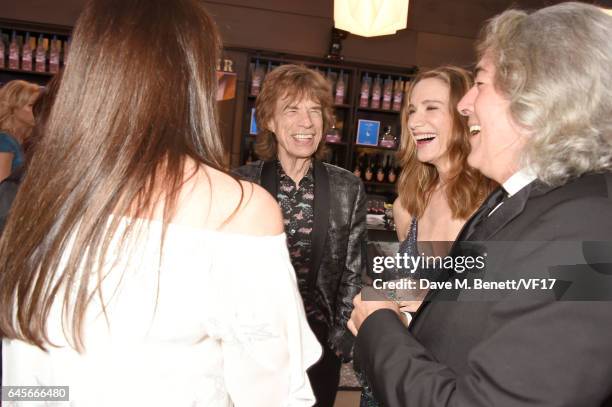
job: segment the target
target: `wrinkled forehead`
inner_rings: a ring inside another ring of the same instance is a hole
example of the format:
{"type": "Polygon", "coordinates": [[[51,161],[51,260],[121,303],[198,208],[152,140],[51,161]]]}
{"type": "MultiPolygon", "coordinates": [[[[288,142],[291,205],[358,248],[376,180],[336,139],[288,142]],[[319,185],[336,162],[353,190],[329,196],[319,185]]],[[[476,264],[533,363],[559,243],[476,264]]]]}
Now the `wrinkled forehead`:
{"type": "Polygon", "coordinates": [[[495,55],[494,51],[489,49],[483,53],[478,62],[474,70],[474,78],[479,74],[484,74],[489,75],[493,77],[495,76],[496,68],[494,63],[495,61],[495,55]]]}
{"type": "Polygon", "coordinates": [[[288,89],[281,93],[276,105],[282,108],[289,106],[302,104],[313,105],[321,105],[321,102],[317,96],[315,91],[311,88],[292,88],[288,89]]]}

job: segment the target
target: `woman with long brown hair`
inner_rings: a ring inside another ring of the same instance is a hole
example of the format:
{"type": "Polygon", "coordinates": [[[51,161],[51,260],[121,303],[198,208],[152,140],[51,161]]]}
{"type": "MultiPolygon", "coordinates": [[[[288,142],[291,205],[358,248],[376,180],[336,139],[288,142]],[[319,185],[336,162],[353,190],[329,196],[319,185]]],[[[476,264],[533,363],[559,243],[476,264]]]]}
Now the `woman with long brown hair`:
{"type": "Polygon", "coordinates": [[[281,213],[274,199],[258,186],[232,178],[222,167],[222,147],[217,130],[215,64],[220,43],[215,25],[198,0],[90,0],[75,26],[70,58],[42,138],[36,148],[0,241],[0,334],[4,339],[4,385],[69,385],[71,405],[165,405],[248,406],[311,405],[314,401],[305,370],[319,358],[320,347],[308,327],[285,244],[281,213]]]}
{"type": "MultiPolygon", "coordinates": [[[[451,244],[442,244],[453,242],[467,220],[480,205],[493,187],[493,183],[466,163],[470,150],[469,139],[470,135],[466,118],[459,114],[455,107],[464,94],[470,89],[472,82],[471,75],[464,69],[452,66],[444,66],[420,74],[414,79],[405,95],[406,101],[401,113],[402,129],[401,143],[398,155],[402,171],[398,183],[398,197],[393,206],[393,210],[397,233],[400,243],[399,252],[417,258],[421,252],[417,247],[417,242],[431,242],[434,254],[444,257],[451,244]]],[[[361,407],[377,407],[378,403],[367,385],[361,397],[361,407]]],[[[403,311],[414,311],[420,301],[399,301],[403,311]]],[[[414,277],[426,278],[433,270],[419,270],[414,277]]],[[[396,278],[408,276],[398,274],[396,278]]],[[[393,269],[390,274],[397,274],[393,269]]]]}

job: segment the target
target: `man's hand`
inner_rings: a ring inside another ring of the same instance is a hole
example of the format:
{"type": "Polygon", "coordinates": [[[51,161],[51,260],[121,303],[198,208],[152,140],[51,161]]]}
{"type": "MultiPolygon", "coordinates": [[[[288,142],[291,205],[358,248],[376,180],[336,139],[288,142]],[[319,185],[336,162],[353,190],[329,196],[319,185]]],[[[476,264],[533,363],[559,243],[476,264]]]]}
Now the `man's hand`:
{"type": "Polygon", "coordinates": [[[423,302],[422,300],[410,300],[406,301],[399,301],[398,304],[402,312],[409,312],[413,313],[417,311],[420,307],[423,302]]]}
{"type": "Polygon", "coordinates": [[[348,321],[347,326],[352,333],[356,336],[364,320],[375,311],[382,309],[389,309],[395,312],[398,316],[401,319],[405,322],[401,313],[400,315],[398,304],[392,301],[387,300],[381,293],[376,291],[373,287],[363,287],[362,292],[355,296],[353,300],[354,308],[351,314],[350,320],[348,321]],[[365,296],[369,300],[363,300],[361,296],[365,296]]]}

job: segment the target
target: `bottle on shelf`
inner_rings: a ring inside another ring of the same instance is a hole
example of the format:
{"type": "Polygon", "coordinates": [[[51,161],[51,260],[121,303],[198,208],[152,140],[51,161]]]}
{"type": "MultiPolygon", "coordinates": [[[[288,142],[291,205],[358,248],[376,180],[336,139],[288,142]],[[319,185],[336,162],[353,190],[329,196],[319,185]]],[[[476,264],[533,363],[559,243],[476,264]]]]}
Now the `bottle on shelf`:
{"type": "Polygon", "coordinates": [[[326,80],[327,80],[333,93],[335,82],[335,73],[331,71],[331,68],[327,68],[325,75],[326,80]]]}
{"type": "Polygon", "coordinates": [[[367,157],[368,157],[369,164],[366,169],[364,177],[366,181],[371,182],[374,178],[376,171],[376,167],[373,158],[368,155],[367,157]]]}
{"type": "Polygon", "coordinates": [[[389,154],[387,154],[385,164],[383,169],[384,175],[384,182],[391,182],[389,178],[389,177],[391,170],[391,155],[389,154]]]}
{"type": "Polygon", "coordinates": [[[382,166],[382,161],[379,161],[379,157],[377,154],[377,162],[376,181],[379,182],[384,182],[385,180],[385,169],[383,165],[382,166]]]}
{"type": "Polygon", "coordinates": [[[391,110],[391,104],[393,96],[393,81],[391,77],[387,77],[384,82],[383,92],[382,105],[382,109],[387,110],[391,110]]]}
{"type": "Polygon", "coordinates": [[[403,97],[404,88],[404,84],[403,79],[399,78],[395,81],[394,89],[393,104],[392,109],[395,111],[400,111],[402,103],[403,97]]]}
{"type": "Polygon", "coordinates": [[[335,98],[334,103],[338,105],[344,104],[345,95],[346,91],[344,79],[344,73],[341,69],[338,79],[336,83],[335,94],[335,98]]]}
{"type": "Polygon", "coordinates": [[[1,29],[0,31],[0,69],[6,68],[5,49],[4,39],[1,29]]]}
{"type": "Polygon", "coordinates": [[[19,45],[17,41],[17,36],[15,31],[13,31],[11,37],[11,41],[9,45],[9,58],[8,56],[9,64],[9,69],[19,69],[19,45]]]}
{"type": "Polygon", "coordinates": [[[259,94],[264,75],[263,67],[261,67],[258,59],[257,59],[254,67],[251,79],[251,86],[250,93],[252,96],[256,96],[259,94]]]}
{"type": "Polygon", "coordinates": [[[57,73],[59,70],[60,62],[61,42],[56,38],[58,37],[54,35],[51,40],[49,60],[49,72],[53,73],[57,73]]]}
{"type": "Polygon", "coordinates": [[[265,78],[265,76],[271,72],[275,69],[275,67],[272,63],[272,61],[268,61],[267,66],[267,67],[262,78],[262,85],[265,78]]]}
{"type": "Polygon", "coordinates": [[[382,93],[380,76],[378,75],[377,75],[374,81],[372,88],[372,94],[370,106],[371,108],[378,109],[380,108],[381,94],[382,93]]]}
{"type": "Polygon", "coordinates": [[[397,144],[397,140],[395,136],[394,136],[392,132],[392,128],[390,125],[386,125],[384,129],[383,135],[379,144],[382,147],[392,149],[396,148],[397,144]]]}
{"type": "Polygon", "coordinates": [[[400,171],[400,167],[399,166],[395,166],[395,161],[393,158],[387,177],[389,182],[394,184],[397,180],[400,171]]]}
{"type": "Polygon", "coordinates": [[[359,106],[362,107],[368,107],[370,88],[370,78],[369,78],[367,73],[366,72],[362,79],[359,106]]]}
{"type": "Polygon", "coordinates": [[[364,158],[363,154],[359,156],[355,163],[355,166],[353,172],[354,175],[361,179],[364,172],[363,169],[363,158],[364,158]]]}
{"type": "Polygon", "coordinates": [[[32,71],[33,69],[32,58],[33,60],[33,50],[31,46],[30,34],[26,33],[23,44],[22,48],[21,59],[21,69],[25,71],[32,71]]]}
{"type": "Polygon", "coordinates": [[[325,136],[325,141],[328,143],[340,143],[342,140],[342,136],[341,138],[340,132],[336,127],[336,120],[335,116],[332,120],[331,126],[328,130],[325,136]]]}
{"type": "Polygon", "coordinates": [[[64,42],[63,52],[62,63],[65,66],[67,62],[69,53],[71,40],[70,37],[64,42]]]}
{"type": "Polygon", "coordinates": [[[36,48],[35,67],[35,72],[47,72],[46,65],[47,59],[45,43],[45,39],[41,33],[38,39],[38,43],[36,48]]]}

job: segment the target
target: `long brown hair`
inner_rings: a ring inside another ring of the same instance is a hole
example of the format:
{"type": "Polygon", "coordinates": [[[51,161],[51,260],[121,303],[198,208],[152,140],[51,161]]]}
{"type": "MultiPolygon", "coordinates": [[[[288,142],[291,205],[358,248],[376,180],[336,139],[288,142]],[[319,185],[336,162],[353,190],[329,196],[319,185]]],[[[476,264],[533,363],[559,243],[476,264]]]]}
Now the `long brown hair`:
{"type": "Polygon", "coordinates": [[[420,162],[416,157],[416,144],[408,126],[408,109],[410,97],[415,86],[419,81],[430,78],[435,78],[441,80],[449,86],[449,112],[452,118],[452,135],[446,153],[450,161],[449,182],[446,188],[446,197],[453,217],[459,219],[466,219],[477,209],[493,187],[492,182],[475,169],[467,165],[467,157],[470,153],[469,132],[466,118],[459,114],[456,108],[459,101],[471,87],[472,81],[470,73],[462,68],[451,66],[444,66],[439,68],[421,73],[413,80],[405,94],[401,117],[402,126],[401,143],[398,156],[402,171],[398,181],[398,194],[402,205],[413,217],[420,218],[429,202],[432,193],[439,181],[439,175],[434,165],[420,162]]]}
{"type": "MultiPolygon", "coordinates": [[[[72,345],[79,351],[83,349],[82,334],[84,313],[94,293],[89,288],[89,273],[78,270],[100,270],[112,239],[118,229],[120,218],[111,214],[126,214],[134,218],[147,217],[160,199],[163,204],[164,232],[175,211],[181,186],[189,175],[184,173],[186,161],[189,157],[199,165],[222,169],[222,147],[217,128],[215,63],[221,43],[214,23],[199,0],[91,0],[86,6],[75,27],[70,56],[43,136],[36,149],[0,243],[0,336],[20,339],[43,348],[47,340],[46,321],[55,296],[64,287],[64,317],[71,329],[72,345]],[[163,196],[156,192],[162,186],[163,196]]],[[[129,227],[122,237],[124,244],[130,231],[129,227]]],[[[98,273],[97,291],[102,276],[98,273]]]]}

